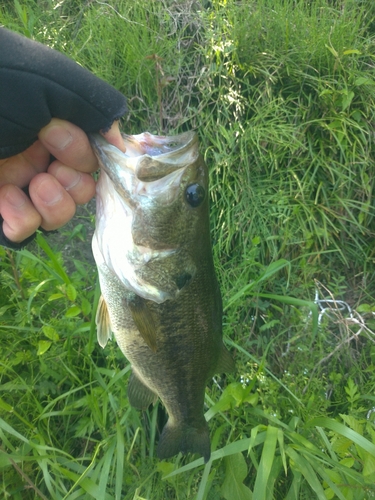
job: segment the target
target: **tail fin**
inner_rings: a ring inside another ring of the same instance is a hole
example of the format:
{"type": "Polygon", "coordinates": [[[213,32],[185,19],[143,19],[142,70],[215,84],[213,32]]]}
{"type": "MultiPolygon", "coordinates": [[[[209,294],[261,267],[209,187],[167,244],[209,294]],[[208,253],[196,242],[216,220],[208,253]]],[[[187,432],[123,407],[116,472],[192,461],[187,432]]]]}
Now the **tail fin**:
{"type": "Polygon", "coordinates": [[[209,429],[206,421],[204,419],[199,427],[193,427],[186,425],[176,425],[169,420],[165,426],[160,437],[157,452],[159,458],[164,459],[169,458],[181,452],[184,454],[189,453],[198,453],[203,457],[206,464],[210,458],[210,442],[209,429]]]}

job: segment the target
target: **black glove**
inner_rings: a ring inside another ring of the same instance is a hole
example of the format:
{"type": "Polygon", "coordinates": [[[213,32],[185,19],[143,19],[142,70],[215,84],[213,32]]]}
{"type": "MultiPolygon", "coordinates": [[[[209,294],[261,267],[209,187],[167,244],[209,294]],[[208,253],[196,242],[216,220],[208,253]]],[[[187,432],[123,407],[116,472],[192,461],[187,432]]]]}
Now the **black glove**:
{"type": "MultiPolygon", "coordinates": [[[[23,151],[34,143],[41,128],[47,125],[53,117],[70,121],[88,133],[109,129],[115,119],[119,118],[127,111],[125,97],[114,88],[62,54],[34,41],[14,33],[4,28],[0,28],[0,159],[10,157],[23,151]]],[[[0,216],[0,244],[17,248],[24,246],[25,242],[14,244],[5,238],[2,231],[2,220],[0,216]]]]}

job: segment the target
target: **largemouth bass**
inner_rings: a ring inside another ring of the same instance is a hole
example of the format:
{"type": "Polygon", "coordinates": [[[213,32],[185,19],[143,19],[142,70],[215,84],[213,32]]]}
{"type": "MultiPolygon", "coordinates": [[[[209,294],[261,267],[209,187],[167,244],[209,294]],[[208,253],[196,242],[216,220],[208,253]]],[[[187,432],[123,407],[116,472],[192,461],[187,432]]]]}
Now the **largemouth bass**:
{"type": "Polygon", "coordinates": [[[133,367],[128,386],[129,403],[135,408],[145,409],[160,397],[170,417],[160,436],[157,452],[160,459],[168,458],[178,453],[199,453],[207,462],[210,457],[209,429],[203,413],[206,384],[213,374],[233,370],[234,364],[222,341],[222,308],[220,291],[215,274],[210,241],[208,193],[208,170],[198,150],[198,138],[193,132],[170,137],[155,136],[148,133],[123,137],[127,152],[123,153],[100,136],[93,136],[91,140],[100,164],[101,172],[97,187],[97,205],[96,228],[92,244],[99,275],[102,296],[100,300],[96,317],[98,340],[103,348],[113,333],[120,348],[133,367]]]}

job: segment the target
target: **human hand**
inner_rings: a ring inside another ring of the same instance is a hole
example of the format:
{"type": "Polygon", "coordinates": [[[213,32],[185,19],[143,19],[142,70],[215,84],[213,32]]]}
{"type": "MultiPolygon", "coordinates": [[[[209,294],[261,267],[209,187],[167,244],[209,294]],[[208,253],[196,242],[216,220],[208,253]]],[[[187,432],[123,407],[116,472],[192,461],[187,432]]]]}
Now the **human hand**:
{"type": "MultiPolygon", "coordinates": [[[[0,231],[0,244],[14,248],[21,248],[30,240],[38,227],[53,230],[65,224],[74,214],[76,205],[87,202],[94,194],[95,185],[90,173],[99,168],[85,132],[96,133],[100,130],[106,130],[127,111],[125,97],[116,89],[64,55],[39,43],[12,32],[0,26],[0,231]],[[21,190],[28,185],[30,198],[21,190]],[[57,159],[50,164],[50,153],[57,159]]],[[[109,132],[105,135],[108,141],[121,148],[122,141],[117,125],[113,125],[109,132]]]]}
{"type": "MultiPolygon", "coordinates": [[[[41,129],[36,142],[22,153],[0,161],[0,214],[3,219],[3,233],[12,242],[21,242],[33,234],[39,226],[46,230],[56,229],[64,225],[73,217],[77,205],[87,203],[95,193],[95,181],[90,174],[99,168],[95,155],[92,150],[87,136],[83,130],[71,123],[54,117],[48,125],[41,129]],[[29,198],[21,188],[29,186],[29,198]],[[57,159],[50,163],[50,153],[57,159]]],[[[109,142],[124,151],[124,147],[118,126],[118,122],[114,122],[110,130],[104,135],[109,142]]]]}

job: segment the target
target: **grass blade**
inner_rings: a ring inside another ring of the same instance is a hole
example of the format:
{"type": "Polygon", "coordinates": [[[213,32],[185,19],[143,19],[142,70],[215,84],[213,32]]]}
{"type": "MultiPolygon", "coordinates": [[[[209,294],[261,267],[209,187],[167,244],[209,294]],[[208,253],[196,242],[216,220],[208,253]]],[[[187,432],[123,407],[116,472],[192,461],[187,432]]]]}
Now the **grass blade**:
{"type": "Polygon", "coordinates": [[[212,465],[212,461],[210,459],[209,462],[205,465],[201,480],[199,486],[198,492],[196,497],[195,500],[204,500],[205,497],[207,493],[208,488],[207,488],[209,480],[209,477],[212,465]]]}
{"type": "Polygon", "coordinates": [[[307,460],[290,447],[287,447],[286,452],[293,461],[292,470],[296,469],[301,472],[304,477],[316,495],[319,500],[327,500],[323,489],[315,472],[307,460]]]}
{"type": "Polygon", "coordinates": [[[56,257],[55,253],[48,244],[44,237],[38,232],[36,239],[37,242],[40,247],[44,251],[51,261],[54,270],[67,285],[71,283],[70,279],[62,266],[56,257]]]}
{"type": "Polygon", "coordinates": [[[268,482],[275,456],[276,445],[278,438],[278,429],[269,425],[266,432],[266,437],[263,448],[261,459],[259,465],[253,493],[254,497],[258,500],[268,500],[270,492],[267,490],[268,482]]]}
{"type": "Polygon", "coordinates": [[[322,427],[326,427],[335,432],[347,438],[355,443],[361,447],[369,453],[375,458],[375,445],[367,439],[348,427],[330,418],[326,417],[317,417],[307,423],[307,427],[315,426],[322,427]]]}
{"type": "Polygon", "coordinates": [[[116,455],[116,471],[115,494],[115,500],[121,500],[121,496],[123,481],[124,472],[125,452],[125,444],[123,431],[121,427],[117,421],[116,427],[117,425],[117,432],[116,455]]]}
{"type": "Polygon", "coordinates": [[[283,296],[272,294],[268,294],[258,293],[257,296],[274,300],[276,300],[285,304],[292,305],[298,307],[307,307],[310,309],[312,316],[312,333],[314,337],[317,332],[318,328],[318,320],[319,314],[317,305],[313,302],[288,296],[283,296]]]}
{"type": "MultiPolygon", "coordinates": [[[[230,455],[248,450],[251,443],[251,439],[247,438],[231,443],[216,451],[212,452],[211,457],[211,461],[217,460],[230,455]]],[[[204,464],[203,458],[200,458],[178,469],[163,477],[163,479],[166,479],[196,468],[204,464]]],[[[257,435],[255,440],[252,444],[253,447],[258,445],[264,442],[266,435],[265,431],[257,435]]]]}
{"type": "Polygon", "coordinates": [[[260,277],[245,286],[232,297],[228,302],[224,309],[224,310],[228,309],[231,305],[235,303],[253,289],[257,285],[262,282],[265,281],[282,269],[286,267],[290,268],[291,265],[290,262],[284,259],[277,260],[279,261],[271,263],[260,277]]]}

